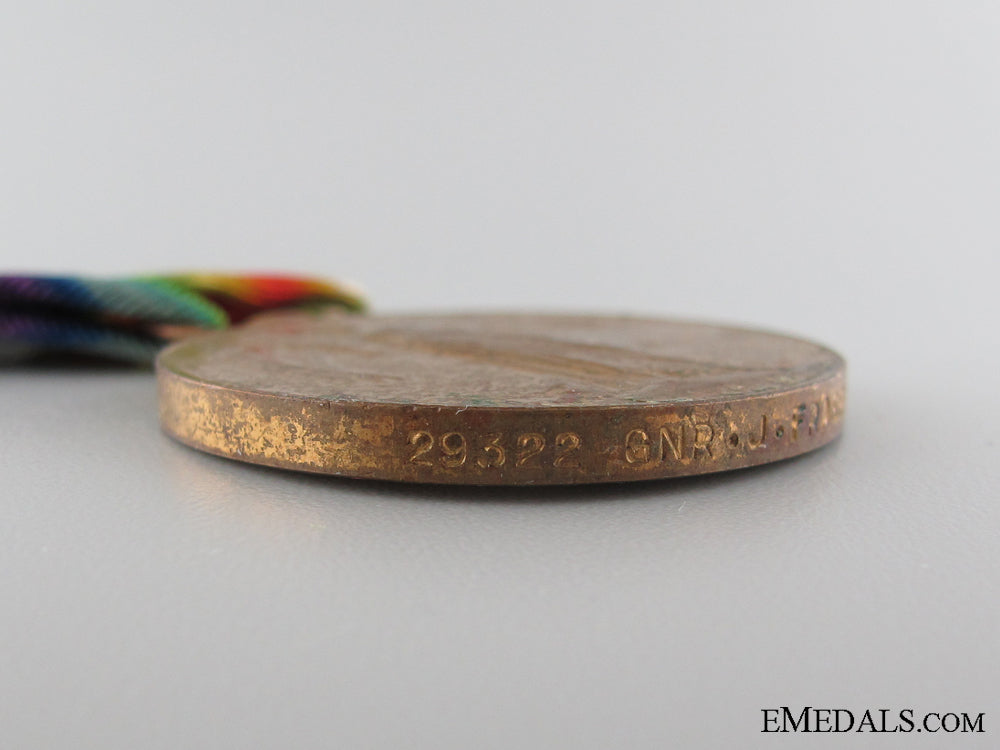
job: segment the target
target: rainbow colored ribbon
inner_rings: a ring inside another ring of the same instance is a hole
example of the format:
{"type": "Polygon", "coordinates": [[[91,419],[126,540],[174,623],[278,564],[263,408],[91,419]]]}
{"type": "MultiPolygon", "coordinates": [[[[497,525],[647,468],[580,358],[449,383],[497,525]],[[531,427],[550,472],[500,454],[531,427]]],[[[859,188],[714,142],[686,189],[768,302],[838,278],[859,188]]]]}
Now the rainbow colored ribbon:
{"type": "Polygon", "coordinates": [[[69,276],[0,275],[0,359],[20,359],[41,354],[77,354],[143,364],[149,364],[165,343],[196,330],[225,328],[264,310],[335,305],[354,312],[364,309],[364,301],[356,291],[335,282],[288,275],[191,273],[110,279],[69,276]]]}

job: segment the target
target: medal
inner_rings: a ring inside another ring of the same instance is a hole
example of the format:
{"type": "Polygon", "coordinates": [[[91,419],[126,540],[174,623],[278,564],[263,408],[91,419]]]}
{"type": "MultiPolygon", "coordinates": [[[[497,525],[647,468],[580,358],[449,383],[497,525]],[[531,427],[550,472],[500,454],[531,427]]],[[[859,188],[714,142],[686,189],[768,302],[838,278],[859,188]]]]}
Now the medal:
{"type": "MultiPolygon", "coordinates": [[[[282,293],[264,294],[261,276],[252,295],[230,277],[200,277],[200,297],[223,309],[222,323],[247,321],[226,330],[192,332],[220,322],[188,298],[185,314],[164,315],[164,305],[139,305],[142,295],[116,296],[112,314],[77,302],[75,312],[62,305],[63,324],[104,329],[105,341],[92,350],[107,353],[129,336],[154,350],[167,338],[180,338],[156,357],[161,422],[166,433],[191,447],[245,462],[332,475],[413,482],[489,485],[573,484],[629,481],[701,474],[758,465],[806,453],[833,440],[841,430],[845,400],[845,360],[820,344],[775,333],[684,321],[623,316],[532,314],[481,314],[389,315],[357,314],[361,301],[338,287],[285,279],[282,293]]],[[[40,314],[37,301],[20,309],[56,326],[61,318],[50,310],[40,314]]],[[[123,357],[137,359],[135,347],[118,346],[123,357]]]]}

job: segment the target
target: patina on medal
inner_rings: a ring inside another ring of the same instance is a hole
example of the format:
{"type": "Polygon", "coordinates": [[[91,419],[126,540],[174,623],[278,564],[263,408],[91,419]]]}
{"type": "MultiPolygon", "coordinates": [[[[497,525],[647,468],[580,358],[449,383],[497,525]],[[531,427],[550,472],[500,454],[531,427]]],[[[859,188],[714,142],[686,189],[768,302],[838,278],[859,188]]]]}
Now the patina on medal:
{"type": "Polygon", "coordinates": [[[169,347],[157,358],[162,426],[169,435],[197,449],[255,464],[344,476],[415,482],[491,485],[567,484],[628,481],[701,474],[752,466],[796,456],[831,442],[841,431],[845,400],[845,363],[838,354],[818,344],[773,333],[680,321],[618,316],[529,314],[357,315],[333,310],[323,313],[270,313],[240,328],[198,336],[169,347]]]}

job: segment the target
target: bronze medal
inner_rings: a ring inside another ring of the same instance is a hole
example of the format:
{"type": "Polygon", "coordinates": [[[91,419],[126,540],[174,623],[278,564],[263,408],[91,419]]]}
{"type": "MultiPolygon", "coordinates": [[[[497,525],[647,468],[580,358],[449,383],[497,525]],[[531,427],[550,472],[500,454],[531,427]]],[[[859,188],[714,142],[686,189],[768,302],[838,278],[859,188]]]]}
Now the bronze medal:
{"type": "Polygon", "coordinates": [[[266,314],[240,328],[194,337],[171,346],[157,358],[162,426],[172,437],[200,450],[252,463],[343,476],[418,482],[490,485],[563,484],[628,481],[708,473],[757,465],[799,455],[828,443],[840,433],[845,403],[845,363],[837,353],[815,343],[767,332],[680,321],[631,317],[535,314],[359,315],[331,311],[266,314]]]}

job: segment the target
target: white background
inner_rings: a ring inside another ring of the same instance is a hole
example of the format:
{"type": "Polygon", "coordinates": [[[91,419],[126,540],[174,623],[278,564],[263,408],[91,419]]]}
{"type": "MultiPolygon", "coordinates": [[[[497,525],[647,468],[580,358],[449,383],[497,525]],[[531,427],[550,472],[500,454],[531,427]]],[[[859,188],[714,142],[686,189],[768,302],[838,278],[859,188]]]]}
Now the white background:
{"type": "Polygon", "coordinates": [[[0,3],[0,265],[7,270],[105,274],[195,269],[278,269],[357,280],[379,310],[446,308],[612,310],[720,320],[792,331],[840,349],[851,367],[846,434],[833,447],[782,465],[702,479],[611,487],[538,491],[441,489],[323,479],[239,465],[179,447],[158,433],[152,375],[111,370],[0,369],[0,743],[9,747],[574,747],[788,747],[807,738],[761,734],[762,708],[782,705],[985,712],[985,736],[808,737],[816,747],[995,747],[1000,726],[1000,421],[997,282],[1000,233],[1000,9],[974,2],[230,3],[0,3]]]}

